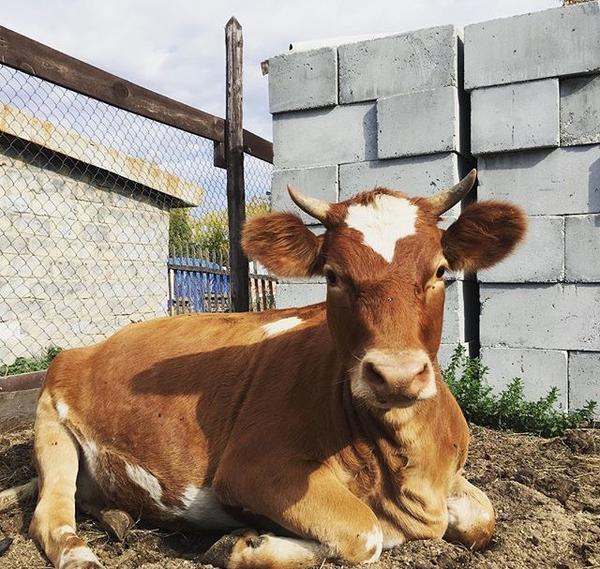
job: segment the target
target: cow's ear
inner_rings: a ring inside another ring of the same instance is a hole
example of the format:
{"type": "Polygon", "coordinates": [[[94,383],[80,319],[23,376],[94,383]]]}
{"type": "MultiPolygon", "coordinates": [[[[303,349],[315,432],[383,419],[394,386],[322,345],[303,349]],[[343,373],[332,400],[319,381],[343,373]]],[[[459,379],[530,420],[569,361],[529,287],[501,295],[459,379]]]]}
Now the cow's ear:
{"type": "Polygon", "coordinates": [[[512,252],[515,247],[524,237],[527,229],[527,218],[522,209],[510,203],[491,201],[481,201],[468,206],[459,217],[445,232],[442,239],[444,255],[452,270],[474,271],[490,267],[499,262],[512,252]]]}
{"type": "Polygon", "coordinates": [[[322,266],[321,256],[322,236],[316,236],[307,228],[299,217],[288,213],[276,213],[253,218],[246,223],[243,230],[242,245],[248,257],[258,261],[274,274],[283,277],[308,277],[319,273],[322,266]]]}

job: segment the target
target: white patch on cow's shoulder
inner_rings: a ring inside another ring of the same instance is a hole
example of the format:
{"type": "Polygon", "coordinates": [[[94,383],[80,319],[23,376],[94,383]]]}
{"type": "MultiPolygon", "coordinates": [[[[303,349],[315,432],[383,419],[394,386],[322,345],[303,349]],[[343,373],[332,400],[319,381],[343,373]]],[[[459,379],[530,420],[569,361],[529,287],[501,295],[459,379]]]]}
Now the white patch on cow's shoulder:
{"type": "Polygon", "coordinates": [[[63,401],[63,400],[59,399],[55,401],[55,408],[60,420],[64,421],[68,415],[69,409],[68,405],[63,401]]]}
{"type": "Polygon", "coordinates": [[[273,336],[278,334],[289,330],[297,326],[304,321],[300,318],[294,316],[285,318],[265,324],[261,327],[267,336],[273,336]]]}
{"type": "Polygon", "coordinates": [[[101,568],[101,563],[89,548],[85,546],[80,546],[69,549],[66,549],[61,555],[58,564],[58,569],[77,563],[91,562],[96,564],[101,568]]]}
{"type": "Polygon", "coordinates": [[[373,202],[367,205],[354,204],[349,206],[345,221],[348,226],[362,233],[363,237],[363,243],[371,248],[389,262],[393,260],[394,253],[397,240],[415,234],[418,214],[418,207],[406,199],[384,194],[380,194],[375,197],[373,202]]]}
{"type": "Polygon", "coordinates": [[[365,540],[365,550],[368,551],[375,547],[375,552],[370,558],[365,561],[365,563],[371,563],[376,562],[379,558],[381,554],[383,546],[383,535],[382,531],[380,527],[375,527],[368,533],[363,535],[363,539],[365,540]]]}
{"type": "Polygon", "coordinates": [[[162,488],[160,482],[156,477],[140,466],[127,463],[126,466],[126,473],[131,480],[140,487],[147,491],[150,496],[157,506],[164,508],[164,506],[161,501],[162,495],[162,488]]]}
{"type": "Polygon", "coordinates": [[[210,488],[200,488],[190,485],[186,489],[182,498],[183,507],[175,513],[203,529],[233,529],[243,527],[243,525],[225,512],[214,491],[210,488]]]}

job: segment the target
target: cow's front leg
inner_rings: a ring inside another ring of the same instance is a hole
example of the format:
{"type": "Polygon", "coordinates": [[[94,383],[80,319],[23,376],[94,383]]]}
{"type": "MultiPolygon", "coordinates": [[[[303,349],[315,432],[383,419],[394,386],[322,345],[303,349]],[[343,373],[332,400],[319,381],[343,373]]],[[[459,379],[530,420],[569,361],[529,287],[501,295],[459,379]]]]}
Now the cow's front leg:
{"type": "Polygon", "coordinates": [[[373,562],[379,559],[382,548],[383,537],[380,525],[373,511],[345,487],[327,466],[313,467],[299,465],[280,470],[272,482],[252,483],[254,476],[237,472],[245,478],[221,479],[216,482],[216,490],[225,502],[243,506],[258,514],[265,516],[303,539],[295,539],[242,534],[229,543],[230,556],[220,564],[228,569],[280,567],[297,569],[314,566],[328,557],[336,557],[352,564],[373,562]]]}
{"type": "Polygon", "coordinates": [[[301,569],[318,566],[332,554],[327,547],[314,541],[285,537],[280,537],[269,534],[259,535],[255,530],[239,530],[222,538],[211,547],[205,554],[203,558],[203,563],[227,569],[271,569],[275,567],[279,569],[301,569]]]}
{"type": "Polygon", "coordinates": [[[485,493],[466,480],[463,476],[459,475],[456,480],[451,494],[447,499],[448,523],[445,538],[450,541],[459,542],[472,549],[481,549],[490,541],[494,533],[496,520],[493,506],[485,493]]]}

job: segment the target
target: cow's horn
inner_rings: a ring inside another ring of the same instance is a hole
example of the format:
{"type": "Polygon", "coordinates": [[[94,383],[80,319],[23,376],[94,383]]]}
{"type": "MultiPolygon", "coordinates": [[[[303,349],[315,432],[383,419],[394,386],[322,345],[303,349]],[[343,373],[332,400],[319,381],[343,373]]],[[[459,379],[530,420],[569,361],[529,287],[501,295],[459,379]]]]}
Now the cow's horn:
{"type": "Polygon", "coordinates": [[[327,216],[329,210],[330,204],[326,201],[311,197],[305,196],[292,186],[288,185],[287,187],[290,197],[298,207],[306,213],[323,223],[327,216]]]}
{"type": "Polygon", "coordinates": [[[438,215],[443,214],[464,198],[473,187],[476,179],[477,174],[476,169],[472,169],[461,181],[451,188],[440,192],[429,199],[429,203],[431,204],[438,215]]]}

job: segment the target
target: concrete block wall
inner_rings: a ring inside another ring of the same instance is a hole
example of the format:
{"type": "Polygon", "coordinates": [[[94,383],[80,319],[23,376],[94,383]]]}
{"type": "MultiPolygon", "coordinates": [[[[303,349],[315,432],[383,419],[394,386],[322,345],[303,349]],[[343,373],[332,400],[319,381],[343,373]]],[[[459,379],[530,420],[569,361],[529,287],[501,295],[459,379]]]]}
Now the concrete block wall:
{"type": "MultiPolygon", "coordinates": [[[[297,210],[287,195],[286,184],[294,184],[306,194],[334,202],[346,199],[359,192],[382,186],[403,190],[412,195],[428,195],[456,183],[472,165],[468,149],[469,130],[466,126],[468,103],[462,95],[462,39],[457,29],[450,25],[351,43],[325,46],[309,50],[294,50],[269,60],[269,86],[270,108],[273,116],[274,164],[272,187],[272,206],[274,210],[293,211],[318,233],[322,229],[311,225],[317,222],[297,210]]],[[[448,282],[443,344],[440,356],[443,366],[458,342],[474,348],[477,338],[476,324],[470,316],[475,309],[477,294],[475,282],[460,278],[448,282]]],[[[325,300],[326,287],[322,278],[310,281],[288,280],[278,286],[277,307],[299,306],[325,300]]],[[[448,214],[447,224],[460,213],[459,205],[448,214]]]]}
{"type": "Polygon", "coordinates": [[[471,96],[472,153],[476,156],[479,170],[478,199],[509,199],[524,207],[529,217],[529,236],[516,254],[496,267],[478,274],[481,307],[480,322],[481,356],[489,367],[491,384],[501,389],[512,377],[523,377],[527,396],[538,397],[555,385],[560,391],[560,406],[564,409],[579,407],[588,399],[600,399],[600,4],[596,1],[472,25],[465,27],[465,86],[471,96]]]}

